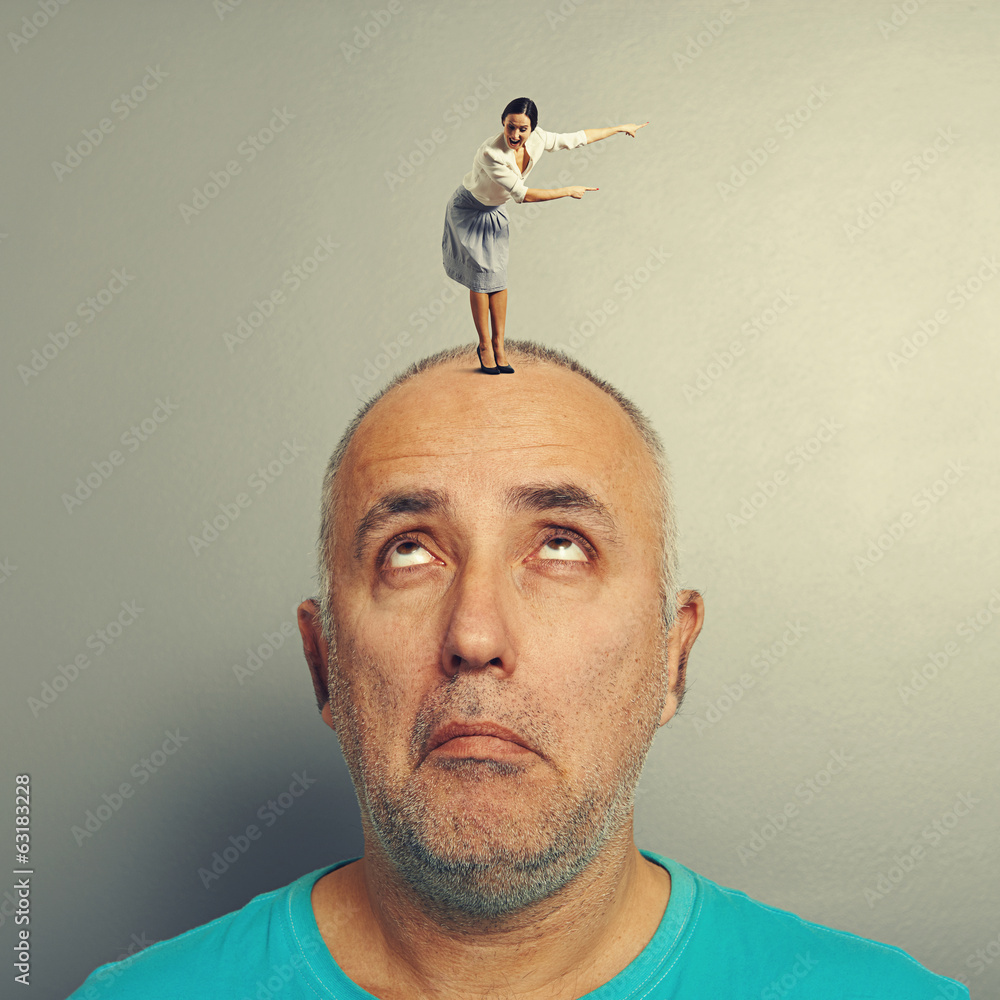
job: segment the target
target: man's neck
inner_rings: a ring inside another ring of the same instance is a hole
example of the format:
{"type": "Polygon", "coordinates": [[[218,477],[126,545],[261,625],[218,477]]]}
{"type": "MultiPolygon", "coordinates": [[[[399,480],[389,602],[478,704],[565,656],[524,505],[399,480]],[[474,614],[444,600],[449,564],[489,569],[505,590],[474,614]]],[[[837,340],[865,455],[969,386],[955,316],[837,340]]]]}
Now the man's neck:
{"type": "Polygon", "coordinates": [[[311,899],[321,934],[342,971],[359,986],[383,1000],[465,1000],[482,996],[540,1000],[569,1000],[596,989],[626,967],[650,941],[663,915],[671,891],[667,870],[644,859],[633,844],[629,828],[627,842],[609,845],[581,874],[555,896],[495,926],[446,928],[428,914],[383,858],[371,853],[356,863],[338,869],[316,882],[311,899]]]}

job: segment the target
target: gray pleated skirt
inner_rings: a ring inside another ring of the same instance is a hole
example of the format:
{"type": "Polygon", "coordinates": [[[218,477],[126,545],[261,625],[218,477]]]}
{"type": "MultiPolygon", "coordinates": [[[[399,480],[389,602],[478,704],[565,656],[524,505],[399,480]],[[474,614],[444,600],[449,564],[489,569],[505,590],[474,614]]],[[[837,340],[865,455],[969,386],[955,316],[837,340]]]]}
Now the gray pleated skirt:
{"type": "Polygon", "coordinates": [[[444,269],[449,276],[471,290],[478,292],[495,292],[506,288],[509,240],[508,216],[504,205],[492,206],[484,205],[462,185],[454,193],[446,209],[442,245],[444,269]]]}

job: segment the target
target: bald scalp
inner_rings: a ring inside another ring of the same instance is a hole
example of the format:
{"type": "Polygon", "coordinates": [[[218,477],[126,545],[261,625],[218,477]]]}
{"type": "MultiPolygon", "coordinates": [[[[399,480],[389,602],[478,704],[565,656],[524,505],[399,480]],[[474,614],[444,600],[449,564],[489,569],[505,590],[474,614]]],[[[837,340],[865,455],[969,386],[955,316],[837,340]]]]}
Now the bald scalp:
{"type": "MultiPolygon", "coordinates": [[[[651,460],[651,474],[634,483],[634,491],[647,494],[641,499],[657,522],[657,532],[661,540],[660,586],[664,623],[667,628],[672,624],[676,609],[676,531],[667,463],[660,438],[644,414],[618,390],[563,353],[529,341],[506,342],[507,355],[522,368],[549,365],[581,377],[580,391],[584,397],[595,387],[614,403],[638,438],[637,445],[651,460]]],[[[333,597],[332,567],[338,512],[343,510],[346,492],[344,474],[354,461],[356,448],[363,445],[364,431],[379,432],[369,422],[379,419],[379,411],[391,404],[401,388],[410,387],[415,380],[446,367],[457,368],[462,361],[475,368],[477,363],[474,349],[468,345],[444,350],[415,362],[361,407],[346,429],[329,460],[323,482],[317,555],[322,629],[334,659],[333,597]]],[[[508,378],[502,378],[482,387],[498,394],[496,407],[498,414],[515,422],[517,414],[513,407],[503,408],[511,388],[508,378]]],[[[442,395],[442,406],[448,406],[447,398],[442,395]]],[[[459,412],[452,418],[462,419],[459,412]]]]}

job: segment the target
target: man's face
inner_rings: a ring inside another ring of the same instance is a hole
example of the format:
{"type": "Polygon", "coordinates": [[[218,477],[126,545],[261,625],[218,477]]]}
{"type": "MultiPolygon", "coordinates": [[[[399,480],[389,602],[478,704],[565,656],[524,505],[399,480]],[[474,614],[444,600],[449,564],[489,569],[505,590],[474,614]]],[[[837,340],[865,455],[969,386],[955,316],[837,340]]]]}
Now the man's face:
{"type": "Polygon", "coordinates": [[[425,900],[445,911],[482,919],[513,912],[558,890],[590,861],[613,834],[631,836],[631,802],[639,771],[656,729],[677,704],[667,686],[660,578],[661,544],[655,466],[636,431],[615,402],[581,376],[550,364],[521,363],[516,379],[481,379],[459,362],[432,369],[396,388],[373,408],[359,428],[341,466],[332,561],[336,662],[329,665],[332,718],[356,786],[366,827],[367,852],[381,852],[425,900]]]}

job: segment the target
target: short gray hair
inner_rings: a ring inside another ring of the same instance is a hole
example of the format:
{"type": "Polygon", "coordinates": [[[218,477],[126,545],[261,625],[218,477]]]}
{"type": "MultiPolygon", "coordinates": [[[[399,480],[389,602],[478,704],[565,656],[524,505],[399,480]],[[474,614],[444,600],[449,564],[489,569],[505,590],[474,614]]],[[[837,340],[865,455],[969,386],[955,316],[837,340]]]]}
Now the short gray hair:
{"type": "MultiPolygon", "coordinates": [[[[506,351],[516,361],[550,363],[579,374],[610,396],[623,410],[644,442],[658,472],[656,495],[648,498],[650,504],[659,507],[662,542],[660,584],[664,625],[668,630],[676,616],[677,535],[668,465],[661,439],[646,416],[616,388],[564,353],[531,341],[512,340],[505,343],[506,351]]],[[[334,634],[333,630],[331,564],[333,530],[337,505],[340,497],[338,474],[344,457],[356,431],[367,414],[384,396],[400,385],[426,371],[458,359],[475,360],[474,349],[467,345],[445,349],[416,362],[392,380],[378,393],[363,405],[347,427],[331,456],[326,469],[322,491],[317,556],[320,613],[323,632],[333,654],[334,634]]]]}

